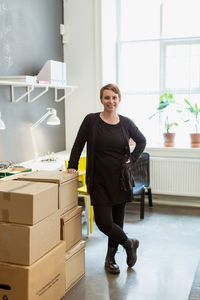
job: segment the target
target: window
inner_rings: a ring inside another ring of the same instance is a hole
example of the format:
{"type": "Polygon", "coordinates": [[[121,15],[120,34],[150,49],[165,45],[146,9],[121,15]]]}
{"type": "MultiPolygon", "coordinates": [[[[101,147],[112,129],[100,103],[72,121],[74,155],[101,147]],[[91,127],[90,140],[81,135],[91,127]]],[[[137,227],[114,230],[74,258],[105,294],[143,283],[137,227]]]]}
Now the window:
{"type": "MultiPolygon", "coordinates": [[[[200,104],[200,29],[199,6],[199,0],[116,0],[116,44],[113,48],[116,65],[116,80],[122,92],[123,98],[119,108],[119,113],[123,114],[133,119],[147,138],[149,147],[163,142],[161,134],[163,130],[162,114],[155,117],[150,120],[149,117],[155,112],[159,102],[159,96],[165,92],[173,94],[175,100],[184,105],[184,98],[188,99],[191,103],[196,103],[200,104]]],[[[184,142],[187,138],[185,134],[194,131],[191,124],[182,122],[189,116],[171,111],[170,116],[180,123],[175,129],[177,141],[184,146],[184,142]]],[[[103,72],[106,73],[105,67],[103,72]]],[[[108,5],[106,8],[108,12],[108,5]]]]}

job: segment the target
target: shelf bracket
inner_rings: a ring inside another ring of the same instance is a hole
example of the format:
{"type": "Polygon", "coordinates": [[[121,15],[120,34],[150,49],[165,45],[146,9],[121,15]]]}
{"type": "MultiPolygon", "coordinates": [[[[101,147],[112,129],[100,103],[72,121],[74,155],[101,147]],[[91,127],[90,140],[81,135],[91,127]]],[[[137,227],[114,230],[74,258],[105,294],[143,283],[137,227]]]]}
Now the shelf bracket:
{"type": "Polygon", "coordinates": [[[60,88],[55,88],[55,102],[60,102],[65,99],[66,99],[66,97],[70,95],[74,90],[76,88],[72,87],[68,88],[67,89],[70,89],[68,93],[66,93],[66,89],[66,88],[62,88],[58,87],[60,88]],[[64,95],[59,98],[58,97],[57,91],[58,89],[61,90],[61,88],[64,92],[64,95]]]}
{"type": "MultiPolygon", "coordinates": [[[[28,91],[30,88],[30,92],[28,93],[27,100],[30,104],[31,103],[33,102],[44,94],[48,91],[48,87],[49,86],[45,87],[43,91],[41,92],[36,96],[31,99],[30,98],[30,94],[32,90],[31,91],[30,87],[28,87],[28,91]]],[[[40,87],[35,87],[38,88],[40,87]]]]}
{"type": "Polygon", "coordinates": [[[60,102],[73,93],[73,92],[77,87],[78,86],[61,85],[60,86],[51,84],[46,85],[46,84],[31,83],[23,82],[6,81],[0,80],[0,86],[2,85],[6,85],[10,86],[10,100],[13,104],[18,102],[25,97],[27,97],[27,102],[31,103],[33,102],[47,92],[50,88],[54,88],[55,96],[54,102],[60,102]],[[26,88],[26,92],[22,94],[17,98],[15,100],[15,88],[26,88]],[[39,88],[44,89],[39,94],[32,98],[30,96],[31,92],[34,91],[35,88],[39,88]],[[58,90],[63,90],[63,96],[59,97],[58,94],[58,90]]]}
{"type": "Polygon", "coordinates": [[[15,100],[14,93],[14,89],[15,87],[19,87],[20,86],[11,85],[11,102],[16,103],[20,101],[20,100],[28,95],[34,90],[34,86],[27,87],[27,91],[16,99],[15,100]]]}

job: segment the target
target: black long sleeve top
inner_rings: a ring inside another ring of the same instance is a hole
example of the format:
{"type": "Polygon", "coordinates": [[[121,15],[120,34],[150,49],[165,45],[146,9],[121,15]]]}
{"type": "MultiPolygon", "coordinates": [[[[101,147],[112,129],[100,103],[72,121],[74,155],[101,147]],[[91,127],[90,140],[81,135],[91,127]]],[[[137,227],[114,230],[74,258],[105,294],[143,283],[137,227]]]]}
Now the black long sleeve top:
{"type": "MultiPolygon", "coordinates": [[[[72,168],[78,170],[78,164],[81,153],[84,147],[85,143],[87,143],[87,156],[86,177],[87,190],[91,194],[93,186],[94,169],[95,147],[95,139],[97,131],[99,119],[99,112],[97,113],[92,113],[87,115],[83,121],[80,127],[73,146],[71,152],[69,161],[68,168],[72,168]]],[[[144,136],[137,127],[132,120],[124,116],[119,115],[122,131],[127,144],[126,143],[125,150],[129,156],[133,163],[138,160],[146,145],[146,140],[144,136]],[[132,138],[136,144],[134,150],[130,153],[129,142],[129,138],[132,138]]]]}

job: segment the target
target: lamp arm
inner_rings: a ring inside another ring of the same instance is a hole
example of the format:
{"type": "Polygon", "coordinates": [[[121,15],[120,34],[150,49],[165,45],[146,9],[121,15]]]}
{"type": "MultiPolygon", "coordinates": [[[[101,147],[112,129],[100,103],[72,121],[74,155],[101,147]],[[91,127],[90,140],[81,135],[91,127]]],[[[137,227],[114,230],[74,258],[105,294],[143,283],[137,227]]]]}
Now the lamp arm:
{"type": "Polygon", "coordinates": [[[51,115],[51,113],[49,110],[47,113],[42,116],[39,120],[30,127],[31,131],[34,129],[41,123],[50,115],[51,115]]]}
{"type": "Polygon", "coordinates": [[[34,133],[34,129],[41,123],[50,115],[51,115],[51,112],[49,111],[43,115],[38,121],[31,126],[30,127],[31,135],[33,146],[35,160],[37,160],[39,156],[38,151],[37,145],[34,133]]]}
{"type": "Polygon", "coordinates": [[[40,124],[48,117],[51,115],[57,116],[56,115],[56,110],[53,108],[47,108],[48,111],[35,123],[31,126],[30,127],[32,141],[33,145],[35,160],[37,160],[39,156],[38,152],[37,145],[34,133],[34,129],[40,124]]]}

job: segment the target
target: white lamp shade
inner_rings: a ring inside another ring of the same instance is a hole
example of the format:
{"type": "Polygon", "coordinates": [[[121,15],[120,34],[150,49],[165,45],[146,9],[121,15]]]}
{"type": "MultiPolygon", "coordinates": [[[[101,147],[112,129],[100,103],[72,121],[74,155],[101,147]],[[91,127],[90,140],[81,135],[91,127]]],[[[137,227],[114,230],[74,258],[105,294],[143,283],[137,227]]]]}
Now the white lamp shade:
{"type": "Polygon", "coordinates": [[[60,125],[60,120],[54,113],[52,116],[51,114],[48,118],[46,123],[49,125],[60,125]]]}

